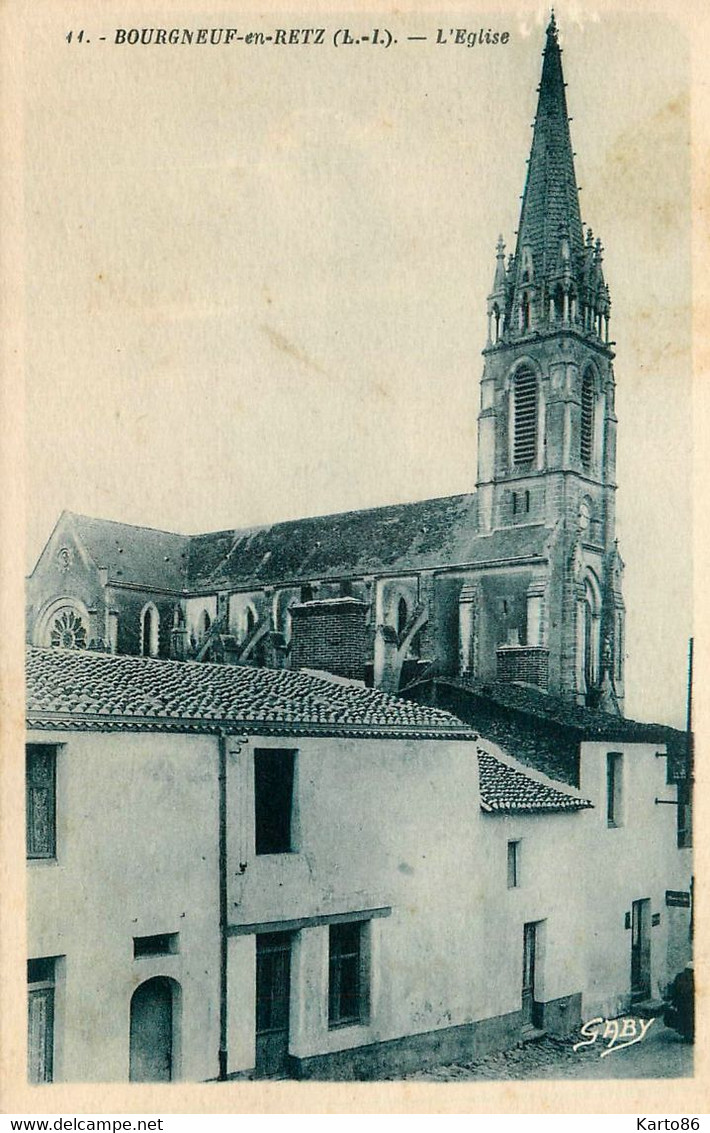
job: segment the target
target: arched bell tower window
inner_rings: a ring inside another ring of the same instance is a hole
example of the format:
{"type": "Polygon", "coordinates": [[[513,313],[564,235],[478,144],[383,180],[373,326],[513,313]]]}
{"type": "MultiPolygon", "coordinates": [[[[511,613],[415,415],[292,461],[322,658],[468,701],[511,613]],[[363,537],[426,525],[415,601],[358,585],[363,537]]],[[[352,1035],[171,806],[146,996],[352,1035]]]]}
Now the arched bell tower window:
{"type": "Polygon", "coordinates": [[[537,426],[538,400],[537,379],[532,370],[525,368],[517,372],[514,380],[513,399],[514,424],[513,431],[513,460],[515,464],[529,464],[535,461],[537,449],[537,426]]]}
{"type": "Polygon", "coordinates": [[[594,441],[594,379],[592,371],[588,369],[583,376],[581,395],[581,425],[580,452],[582,465],[585,470],[589,470],[591,466],[594,441]]]}

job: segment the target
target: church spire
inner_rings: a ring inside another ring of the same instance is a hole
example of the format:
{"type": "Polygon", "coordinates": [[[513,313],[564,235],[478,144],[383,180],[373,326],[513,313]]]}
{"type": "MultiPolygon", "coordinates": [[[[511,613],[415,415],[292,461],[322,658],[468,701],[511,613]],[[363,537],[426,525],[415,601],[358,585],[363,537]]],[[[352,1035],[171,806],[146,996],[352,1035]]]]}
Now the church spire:
{"type": "Polygon", "coordinates": [[[557,269],[562,239],[566,239],[572,259],[578,260],[583,250],[583,234],[576,181],[557,25],[553,13],[547,29],[542,72],[527,179],[523,199],[515,259],[521,261],[523,249],[529,247],[534,275],[541,279],[547,278],[557,269]]]}
{"type": "Polygon", "coordinates": [[[514,255],[510,259],[503,288],[500,245],[493,293],[489,297],[489,346],[509,342],[532,334],[570,328],[608,344],[610,301],[602,270],[601,244],[584,237],[581,218],[557,25],[553,12],[547,30],[534,131],[514,255]],[[497,322],[501,332],[492,333],[497,322]]]}

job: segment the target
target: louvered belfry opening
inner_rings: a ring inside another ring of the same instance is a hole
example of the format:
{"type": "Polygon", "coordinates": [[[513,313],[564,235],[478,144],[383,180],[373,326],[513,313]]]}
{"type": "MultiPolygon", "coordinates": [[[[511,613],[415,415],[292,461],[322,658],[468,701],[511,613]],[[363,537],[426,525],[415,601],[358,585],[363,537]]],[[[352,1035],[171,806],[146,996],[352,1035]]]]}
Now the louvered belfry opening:
{"type": "Polygon", "coordinates": [[[516,465],[533,463],[536,456],[537,432],[537,379],[530,369],[523,369],[515,376],[514,391],[514,433],[513,458],[516,465]]]}
{"type": "Polygon", "coordinates": [[[593,439],[593,416],[594,400],[593,377],[588,370],[583,377],[581,400],[581,459],[583,467],[587,469],[591,466],[593,439]]]}

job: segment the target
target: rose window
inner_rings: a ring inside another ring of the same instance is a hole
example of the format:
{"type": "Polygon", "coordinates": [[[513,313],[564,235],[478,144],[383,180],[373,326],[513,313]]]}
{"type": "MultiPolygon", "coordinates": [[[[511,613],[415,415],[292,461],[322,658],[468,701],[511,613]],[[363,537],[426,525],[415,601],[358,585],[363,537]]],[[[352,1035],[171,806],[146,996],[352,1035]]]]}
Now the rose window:
{"type": "Polygon", "coordinates": [[[81,619],[72,611],[63,611],[55,620],[51,632],[50,640],[52,646],[73,649],[86,647],[86,629],[81,619]]]}

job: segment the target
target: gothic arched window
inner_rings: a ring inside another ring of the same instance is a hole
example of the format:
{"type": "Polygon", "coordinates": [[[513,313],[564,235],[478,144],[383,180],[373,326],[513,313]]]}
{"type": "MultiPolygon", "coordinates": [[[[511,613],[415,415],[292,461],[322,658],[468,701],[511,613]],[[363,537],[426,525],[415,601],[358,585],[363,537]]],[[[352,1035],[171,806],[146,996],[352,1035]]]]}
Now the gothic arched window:
{"type": "Polygon", "coordinates": [[[256,627],[257,621],[257,615],[253,607],[251,605],[247,607],[246,614],[246,638],[250,637],[256,627]]]}
{"type": "Polygon", "coordinates": [[[581,619],[578,632],[581,636],[581,674],[583,691],[590,693],[599,684],[601,644],[601,593],[597,579],[592,572],[588,570],[584,585],[584,597],[580,604],[581,619]]]}
{"type": "Polygon", "coordinates": [[[582,465],[587,470],[591,467],[594,438],[594,379],[592,371],[588,369],[583,376],[581,395],[581,421],[580,452],[582,465]]]}
{"type": "Polygon", "coordinates": [[[397,609],[397,632],[400,637],[404,634],[408,620],[408,609],[407,604],[404,598],[400,598],[397,609]]]}
{"type": "Polygon", "coordinates": [[[537,422],[538,402],[537,379],[529,368],[519,370],[514,379],[513,400],[514,425],[513,430],[513,460],[515,464],[528,464],[535,461],[537,450],[537,422]]]}
{"type": "Polygon", "coordinates": [[[153,603],[149,603],[144,608],[141,614],[141,636],[140,640],[141,650],[141,655],[154,657],[158,655],[159,649],[159,615],[157,609],[153,603]]]}

